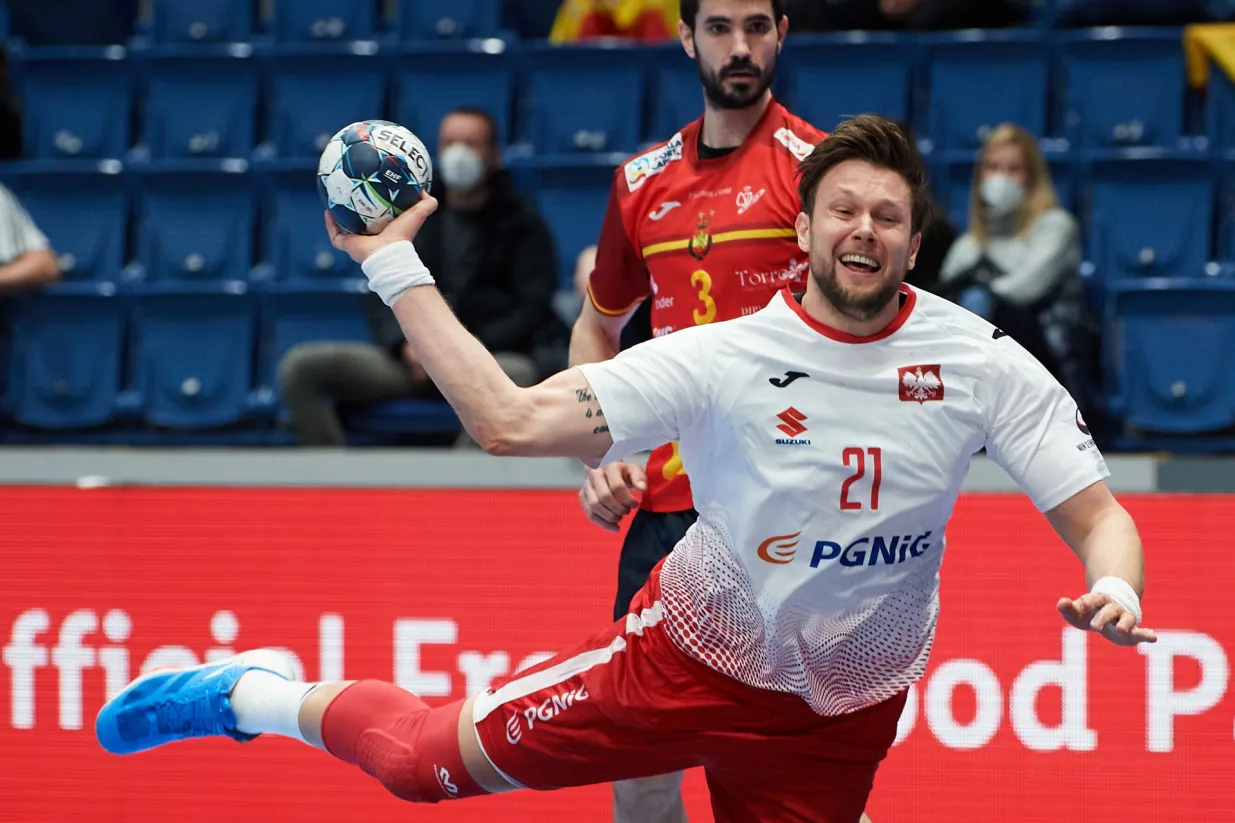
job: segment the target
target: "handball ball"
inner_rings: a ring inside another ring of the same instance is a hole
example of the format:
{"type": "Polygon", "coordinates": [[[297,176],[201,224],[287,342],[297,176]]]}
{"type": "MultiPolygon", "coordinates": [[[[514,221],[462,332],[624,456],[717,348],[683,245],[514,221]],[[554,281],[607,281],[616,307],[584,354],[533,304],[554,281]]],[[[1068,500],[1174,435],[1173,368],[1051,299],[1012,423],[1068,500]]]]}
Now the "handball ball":
{"type": "Polygon", "coordinates": [[[341,229],[349,233],[367,235],[378,233],[397,216],[414,205],[432,185],[432,163],[426,147],[411,131],[395,123],[382,120],[368,120],[347,125],[331,138],[320,156],[317,174],[318,190],[327,208],[341,229]]]}

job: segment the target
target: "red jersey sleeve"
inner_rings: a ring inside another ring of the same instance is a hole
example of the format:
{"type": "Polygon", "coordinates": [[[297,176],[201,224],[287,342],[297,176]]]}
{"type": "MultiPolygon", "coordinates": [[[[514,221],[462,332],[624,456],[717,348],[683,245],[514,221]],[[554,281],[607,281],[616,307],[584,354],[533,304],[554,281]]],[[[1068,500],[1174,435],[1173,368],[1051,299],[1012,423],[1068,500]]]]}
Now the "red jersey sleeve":
{"type": "Polygon", "coordinates": [[[588,282],[588,291],[592,304],[600,313],[610,316],[624,315],[650,294],[650,280],[648,272],[626,229],[618,187],[626,185],[623,171],[620,167],[614,177],[598,243],[596,261],[588,282]]]}

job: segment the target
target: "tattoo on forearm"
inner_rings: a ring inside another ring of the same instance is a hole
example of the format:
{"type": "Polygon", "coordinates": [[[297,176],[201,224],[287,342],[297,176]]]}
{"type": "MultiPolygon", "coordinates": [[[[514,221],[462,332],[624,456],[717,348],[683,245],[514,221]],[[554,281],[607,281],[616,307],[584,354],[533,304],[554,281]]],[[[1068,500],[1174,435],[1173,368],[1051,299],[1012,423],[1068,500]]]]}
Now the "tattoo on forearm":
{"type": "Polygon", "coordinates": [[[610,431],[608,425],[603,425],[597,427],[593,429],[593,434],[596,435],[610,431]]]}
{"type": "MultiPolygon", "coordinates": [[[[585,410],[585,419],[591,419],[596,418],[604,420],[604,412],[595,401],[594,396],[589,389],[575,389],[577,403],[590,403],[595,404],[585,410]]],[[[592,433],[596,435],[609,432],[609,427],[603,423],[594,427],[592,433]]]]}

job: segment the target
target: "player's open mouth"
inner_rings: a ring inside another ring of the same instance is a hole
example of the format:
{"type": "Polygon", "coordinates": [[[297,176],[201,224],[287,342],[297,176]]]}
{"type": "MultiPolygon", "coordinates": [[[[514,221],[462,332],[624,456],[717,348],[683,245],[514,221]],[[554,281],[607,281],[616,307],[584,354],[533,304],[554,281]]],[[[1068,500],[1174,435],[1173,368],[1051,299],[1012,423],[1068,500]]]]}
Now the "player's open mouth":
{"type": "Polygon", "coordinates": [[[841,256],[840,261],[846,268],[857,273],[868,274],[872,274],[878,272],[881,268],[881,264],[874,259],[866,256],[854,254],[846,254],[841,256]]]}

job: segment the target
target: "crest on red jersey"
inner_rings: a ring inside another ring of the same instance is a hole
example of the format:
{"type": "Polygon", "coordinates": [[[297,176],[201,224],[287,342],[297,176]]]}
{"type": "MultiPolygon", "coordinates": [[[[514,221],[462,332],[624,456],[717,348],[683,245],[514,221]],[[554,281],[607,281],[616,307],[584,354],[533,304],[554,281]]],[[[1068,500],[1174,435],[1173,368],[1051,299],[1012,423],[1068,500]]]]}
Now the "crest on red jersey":
{"type": "Polygon", "coordinates": [[[901,401],[917,402],[921,403],[942,400],[944,396],[944,385],[942,381],[940,365],[936,364],[902,367],[898,369],[898,379],[899,397],[901,401]]]}
{"type": "Polygon", "coordinates": [[[689,253],[698,260],[703,260],[712,247],[712,237],[707,231],[711,218],[715,213],[714,209],[706,214],[700,211],[697,225],[698,233],[691,238],[689,246],[689,253]]]}

